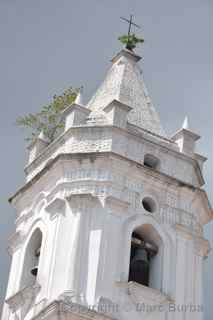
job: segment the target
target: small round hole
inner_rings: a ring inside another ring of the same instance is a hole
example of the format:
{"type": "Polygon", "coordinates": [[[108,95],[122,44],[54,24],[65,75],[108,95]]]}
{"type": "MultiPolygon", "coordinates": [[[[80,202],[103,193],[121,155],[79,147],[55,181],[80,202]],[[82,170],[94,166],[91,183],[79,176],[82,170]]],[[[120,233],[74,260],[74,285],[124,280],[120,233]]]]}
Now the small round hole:
{"type": "Polygon", "coordinates": [[[156,205],[155,201],[151,198],[149,197],[145,197],[142,201],[143,208],[147,211],[151,213],[155,212],[156,210],[156,205]]]}

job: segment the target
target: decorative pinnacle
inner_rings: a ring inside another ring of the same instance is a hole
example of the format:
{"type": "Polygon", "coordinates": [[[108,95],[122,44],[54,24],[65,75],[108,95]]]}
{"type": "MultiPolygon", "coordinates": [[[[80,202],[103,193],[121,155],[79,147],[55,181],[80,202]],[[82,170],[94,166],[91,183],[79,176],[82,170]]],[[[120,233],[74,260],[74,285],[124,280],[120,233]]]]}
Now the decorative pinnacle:
{"type": "Polygon", "coordinates": [[[131,33],[132,26],[134,26],[138,28],[140,28],[140,26],[134,23],[133,20],[133,15],[130,15],[130,20],[127,19],[122,17],[120,18],[129,24],[128,30],[128,34],[126,35],[124,35],[118,38],[119,41],[125,45],[127,50],[133,51],[133,50],[136,46],[139,43],[143,43],[145,39],[137,37],[134,33],[131,33]]]}
{"type": "Polygon", "coordinates": [[[187,129],[188,131],[189,127],[189,121],[188,116],[186,116],[183,123],[182,127],[183,129],[187,129]]]}
{"type": "Polygon", "coordinates": [[[76,104],[81,105],[83,104],[83,99],[82,95],[83,91],[83,86],[81,86],[79,91],[76,97],[75,102],[76,104]]]}
{"type": "Polygon", "coordinates": [[[49,138],[45,135],[43,129],[38,136],[38,140],[39,139],[47,143],[51,143],[50,142],[49,138]]]}

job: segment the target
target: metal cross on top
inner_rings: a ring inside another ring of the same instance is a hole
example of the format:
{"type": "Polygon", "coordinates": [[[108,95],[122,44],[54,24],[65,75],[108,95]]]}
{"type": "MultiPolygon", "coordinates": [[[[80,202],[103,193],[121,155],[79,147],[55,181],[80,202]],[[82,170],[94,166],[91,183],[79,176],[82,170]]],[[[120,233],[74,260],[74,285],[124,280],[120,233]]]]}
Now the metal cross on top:
{"type": "Polygon", "coordinates": [[[141,27],[133,22],[133,15],[130,15],[130,20],[126,19],[127,18],[119,17],[126,22],[128,22],[129,26],[128,32],[128,36],[130,36],[131,32],[132,25],[133,26],[134,26],[138,28],[142,28],[141,27]]]}
{"type": "Polygon", "coordinates": [[[126,19],[127,18],[119,17],[123,20],[129,24],[128,33],[127,35],[123,35],[118,38],[118,39],[121,43],[125,45],[126,49],[133,51],[133,50],[139,43],[143,43],[144,41],[144,39],[136,36],[133,32],[132,34],[131,31],[132,26],[134,26],[138,28],[140,28],[140,26],[134,23],[133,20],[133,15],[130,15],[130,20],[126,19]]]}

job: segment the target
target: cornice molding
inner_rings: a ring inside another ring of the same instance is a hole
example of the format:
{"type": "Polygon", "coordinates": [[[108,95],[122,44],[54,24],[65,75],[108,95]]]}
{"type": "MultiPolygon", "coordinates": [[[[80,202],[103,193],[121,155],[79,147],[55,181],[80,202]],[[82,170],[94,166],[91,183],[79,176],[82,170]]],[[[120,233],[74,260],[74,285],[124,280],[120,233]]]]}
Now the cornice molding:
{"type": "Polygon", "coordinates": [[[66,203],[65,200],[57,197],[49,203],[45,208],[46,211],[50,214],[51,218],[52,219],[53,219],[58,216],[61,215],[65,216],[66,203]]]}
{"type": "Polygon", "coordinates": [[[194,158],[179,152],[176,147],[173,141],[157,135],[153,134],[148,131],[133,125],[129,125],[129,130],[121,128],[111,125],[88,125],[76,126],[72,127],[61,135],[48,146],[47,147],[42,154],[39,155],[30,165],[26,166],[25,170],[26,174],[32,171],[32,167],[36,167],[42,163],[46,158],[51,156],[57,149],[59,147],[65,143],[67,138],[74,135],[76,131],[83,130],[90,130],[92,129],[97,131],[102,130],[109,132],[110,136],[114,132],[118,131],[123,133],[124,135],[137,137],[140,140],[144,140],[155,145],[159,146],[167,152],[173,153],[177,157],[189,162],[193,164],[194,167],[197,172],[201,184],[204,184],[203,176],[198,163],[194,158]]]}
{"type": "Polygon", "coordinates": [[[211,249],[209,241],[203,238],[196,238],[194,242],[194,244],[195,254],[204,258],[208,257],[209,253],[210,253],[211,249]]]}
{"type": "Polygon", "coordinates": [[[141,304],[141,300],[142,302],[150,306],[153,305],[155,306],[160,305],[166,305],[172,302],[172,301],[168,296],[164,294],[160,291],[156,289],[150,288],[142,285],[135,282],[117,282],[117,286],[120,287],[121,290],[125,290],[130,297],[133,303],[137,305],[137,304],[141,304]]]}
{"type": "Polygon", "coordinates": [[[31,320],[42,320],[46,318],[58,317],[62,320],[67,320],[69,315],[70,319],[74,318],[79,317],[79,319],[83,319],[88,320],[88,319],[95,320],[112,320],[114,319],[104,314],[96,312],[91,310],[87,307],[79,304],[71,303],[67,303],[62,300],[56,299],[58,300],[55,300],[51,303],[44,309],[32,318],[31,320]]]}
{"type": "Polygon", "coordinates": [[[17,311],[19,309],[26,304],[27,304],[33,300],[37,295],[39,292],[41,288],[41,286],[37,283],[34,284],[34,285],[27,287],[24,288],[19,291],[12,296],[6,299],[6,301],[5,301],[9,306],[13,313],[17,311]]]}
{"type": "Polygon", "coordinates": [[[15,251],[19,249],[23,242],[25,241],[26,237],[21,231],[18,231],[16,232],[9,238],[8,243],[8,251],[11,256],[12,256],[15,251]]]}
{"type": "Polygon", "coordinates": [[[129,209],[131,204],[129,201],[122,199],[118,198],[112,194],[113,195],[107,195],[104,199],[104,207],[108,210],[109,210],[112,215],[119,215],[120,217],[125,216],[128,214],[129,214],[129,209]]]}
{"type": "Polygon", "coordinates": [[[98,202],[100,205],[100,201],[97,195],[94,194],[89,192],[87,193],[84,192],[80,193],[72,193],[66,197],[66,199],[73,210],[87,210],[97,206],[98,202]]]}
{"type": "Polygon", "coordinates": [[[194,190],[201,190],[201,189],[190,184],[184,182],[176,178],[170,176],[164,173],[148,168],[142,164],[134,160],[129,159],[114,152],[110,151],[106,152],[78,153],[68,153],[70,154],[62,153],[60,154],[50,161],[48,163],[39,173],[16,192],[13,196],[9,198],[9,202],[13,202],[34,184],[38,180],[46,173],[50,170],[53,165],[59,161],[68,160],[84,159],[88,158],[95,159],[101,158],[108,159],[118,159],[126,161],[136,165],[137,168],[143,168],[144,172],[152,176],[152,177],[170,184],[172,183],[177,186],[184,187],[194,190]]]}

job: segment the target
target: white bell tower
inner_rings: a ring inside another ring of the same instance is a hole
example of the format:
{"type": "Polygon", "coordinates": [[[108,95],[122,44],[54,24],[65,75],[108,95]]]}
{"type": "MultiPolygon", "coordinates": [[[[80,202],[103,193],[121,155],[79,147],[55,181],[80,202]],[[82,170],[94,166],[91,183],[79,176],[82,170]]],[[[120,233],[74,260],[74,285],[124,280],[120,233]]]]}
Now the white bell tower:
{"type": "Polygon", "coordinates": [[[9,200],[17,211],[16,230],[9,243],[9,251],[12,256],[12,263],[2,320],[33,320],[104,319],[135,320],[139,319],[160,320],[202,320],[202,289],[203,261],[209,251],[209,242],[203,238],[203,226],[213,218],[212,210],[205,192],[202,188],[204,182],[202,171],[205,158],[195,152],[196,142],[200,137],[189,129],[187,123],[172,137],[167,137],[145,87],[139,63],[140,57],[131,51],[123,49],[114,58],[104,81],[86,107],[80,98],[64,111],[65,131],[50,144],[42,133],[29,148],[29,162],[26,168],[26,184],[9,200]]]}

